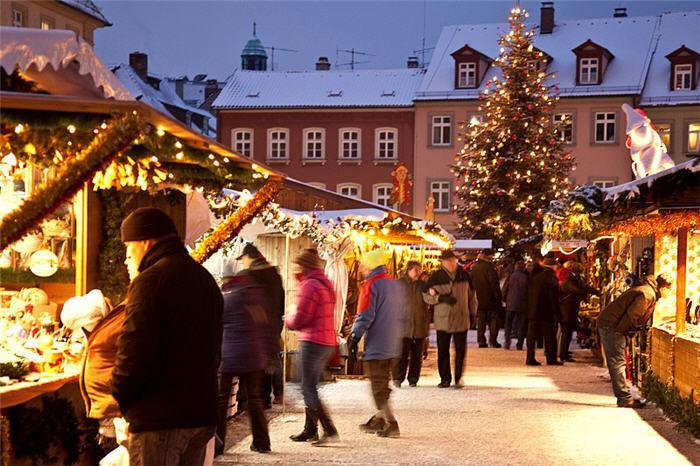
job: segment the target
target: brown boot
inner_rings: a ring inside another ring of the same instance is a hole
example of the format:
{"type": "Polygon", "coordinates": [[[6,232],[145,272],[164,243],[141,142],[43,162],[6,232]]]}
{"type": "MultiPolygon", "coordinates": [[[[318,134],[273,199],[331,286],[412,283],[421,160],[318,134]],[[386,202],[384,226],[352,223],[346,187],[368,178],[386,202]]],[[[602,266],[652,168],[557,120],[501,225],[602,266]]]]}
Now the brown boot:
{"type": "Polygon", "coordinates": [[[323,429],[323,435],[317,440],[312,441],[311,443],[316,446],[321,446],[327,443],[330,443],[339,440],[339,436],[337,430],[329,416],[327,411],[323,405],[321,405],[316,411],[317,416],[323,429]]]}

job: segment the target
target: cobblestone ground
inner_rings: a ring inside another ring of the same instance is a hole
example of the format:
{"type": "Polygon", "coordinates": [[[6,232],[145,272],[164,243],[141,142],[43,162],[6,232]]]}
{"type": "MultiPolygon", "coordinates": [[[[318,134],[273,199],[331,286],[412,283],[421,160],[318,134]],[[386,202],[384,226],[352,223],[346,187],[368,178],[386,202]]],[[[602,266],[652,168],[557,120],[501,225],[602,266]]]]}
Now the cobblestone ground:
{"type": "Polygon", "coordinates": [[[569,464],[602,465],[677,465],[700,464],[700,444],[685,433],[677,431],[654,406],[638,411],[616,408],[605,369],[596,366],[586,350],[574,351],[577,362],[560,367],[528,367],[524,365],[524,351],[475,348],[471,331],[464,389],[438,389],[434,347],[424,368],[418,387],[395,389],[392,394],[392,400],[402,433],[400,439],[385,439],[359,432],[358,425],[374,412],[368,382],[364,380],[342,380],[324,385],[320,393],[331,411],[341,437],[340,443],[320,448],[292,442],[287,438],[303,428],[303,407],[296,385],[288,386],[288,403],[286,415],[276,406],[271,413],[270,431],[273,452],[269,454],[252,453],[249,449],[251,441],[245,415],[232,420],[226,454],[217,459],[216,465],[264,463],[291,464],[401,464],[548,465],[569,464]]]}

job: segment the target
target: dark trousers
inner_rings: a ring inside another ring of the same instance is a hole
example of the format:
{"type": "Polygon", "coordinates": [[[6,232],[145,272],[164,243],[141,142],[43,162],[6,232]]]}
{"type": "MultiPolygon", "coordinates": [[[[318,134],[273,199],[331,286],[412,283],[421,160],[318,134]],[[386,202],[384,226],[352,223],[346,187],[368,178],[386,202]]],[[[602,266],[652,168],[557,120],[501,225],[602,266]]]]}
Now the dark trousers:
{"type": "Polygon", "coordinates": [[[377,409],[383,418],[390,422],[397,422],[389,403],[391,390],[389,383],[395,363],[395,359],[387,359],[385,360],[369,360],[364,362],[366,366],[373,396],[377,409]]]}
{"type": "Polygon", "coordinates": [[[335,347],[322,345],[308,341],[300,341],[300,358],[302,374],[301,383],[301,388],[306,408],[317,409],[321,408],[321,403],[318,393],[317,387],[324,370],[329,360],[334,355],[335,347]]]}
{"type": "Polygon", "coordinates": [[[526,336],[527,326],[526,312],[519,312],[507,311],[505,326],[505,333],[506,345],[509,346],[511,339],[517,339],[517,347],[522,348],[526,336]]]}
{"type": "Polygon", "coordinates": [[[565,360],[569,358],[569,350],[572,339],[572,335],[576,327],[576,325],[572,323],[560,322],[559,325],[560,334],[559,347],[559,357],[561,360],[565,360]]]}
{"type": "Polygon", "coordinates": [[[262,398],[264,403],[265,404],[269,405],[271,400],[271,394],[276,398],[281,398],[283,395],[283,385],[282,376],[281,357],[277,355],[270,361],[270,370],[266,371],[264,378],[262,398]]]}
{"type": "Polygon", "coordinates": [[[527,361],[535,361],[536,343],[539,338],[543,338],[546,358],[547,362],[551,363],[557,361],[556,335],[555,323],[552,321],[528,321],[527,342],[527,361]]]}
{"type": "Polygon", "coordinates": [[[489,333],[489,343],[493,346],[497,343],[498,329],[498,313],[496,310],[486,309],[478,309],[477,316],[477,340],[480,345],[486,344],[486,339],[485,332],[488,325],[489,333]]]}
{"type": "Polygon", "coordinates": [[[438,368],[441,382],[449,384],[452,380],[452,375],[450,363],[450,343],[453,339],[455,348],[455,362],[454,379],[456,383],[459,383],[462,377],[466,353],[467,331],[454,333],[450,333],[441,331],[437,331],[438,361],[438,368]]]}
{"type": "Polygon", "coordinates": [[[406,375],[408,370],[408,382],[416,385],[419,379],[422,365],[424,344],[424,338],[402,338],[402,353],[400,358],[394,368],[393,375],[393,380],[401,383],[406,379],[406,375]]]}
{"type": "Polygon", "coordinates": [[[225,443],[228,405],[230,397],[233,377],[238,377],[239,383],[239,389],[242,388],[248,393],[247,406],[247,411],[252,432],[253,438],[253,445],[261,449],[270,449],[270,441],[267,420],[264,413],[263,404],[261,397],[264,371],[246,372],[236,374],[232,373],[219,373],[219,380],[218,407],[218,417],[217,434],[224,445],[225,443]]]}
{"type": "Polygon", "coordinates": [[[129,462],[130,466],[149,466],[153,465],[164,466],[202,466],[204,463],[207,444],[214,434],[215,427],[209,427],[186,428],[129,433],[128,442],[129,462]]]}

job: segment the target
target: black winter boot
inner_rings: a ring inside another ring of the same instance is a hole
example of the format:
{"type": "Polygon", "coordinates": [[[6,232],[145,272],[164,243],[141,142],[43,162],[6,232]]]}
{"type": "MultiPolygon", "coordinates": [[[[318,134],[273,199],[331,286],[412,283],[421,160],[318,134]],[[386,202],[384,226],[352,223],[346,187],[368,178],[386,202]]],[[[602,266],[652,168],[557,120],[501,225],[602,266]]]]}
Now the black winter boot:
{"type": "Polygon", "coordinates": [[[292,441],[299,442],[316,441],[319,439],[318,434],[318,419],[317,415],[314,410],[307,407],[305,410],[305,423],[303,431],[300,433],[295,435],[291,435],[290,438],[292,441]]]}
{"type": "Polygon", "coordinates": [[[323,435],[317,440],[313,440],[311,443],[316,446],[321,446],[327,443],[333,442],[338,440],[339,438],[338,432],[329,416],[327,411],[323,405],[321,404],[319,408],[315,410],[318,418],[323,429],[323,435]]]}

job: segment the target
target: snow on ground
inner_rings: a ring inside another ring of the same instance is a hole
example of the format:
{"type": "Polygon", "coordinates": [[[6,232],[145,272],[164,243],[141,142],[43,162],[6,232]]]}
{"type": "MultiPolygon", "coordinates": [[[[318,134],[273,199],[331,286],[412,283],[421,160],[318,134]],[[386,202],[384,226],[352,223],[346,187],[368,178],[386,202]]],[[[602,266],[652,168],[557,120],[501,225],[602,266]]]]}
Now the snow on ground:
{"type": "Polygon", "coordinates": [[[547,465],[570,464],[601,465],[679,465],[700,464],[700,447],[689,435],[677,431],[653,406],[639,412],[615,407],[606,370],[596,366],[586,350],[575,351],[576,362],[560,367],[529,367],[524,365],[524,351],[475,348],[475,333],[471,332],[464,389],[438,389],[434,347],[417,388],[404,387],[393,391],[392,399],[401,430],[401,439],[385,439],[359,432],[358,425],[374,412],[367,380],[341,380],[323,385],[321,395],[331,411],[342,439],[337,445],[321,447],[295,443],[287,438],[303,428],[303,407],[296,384],[288,387],[288,408],[284,416],[276,406],[270,426],[273,453],[264,455],[248,451],[251,441],[245,415],[231,421],[227,454],[217,459],[217,465],[265,463],[286,464],[336,464],[547,465]]]}

